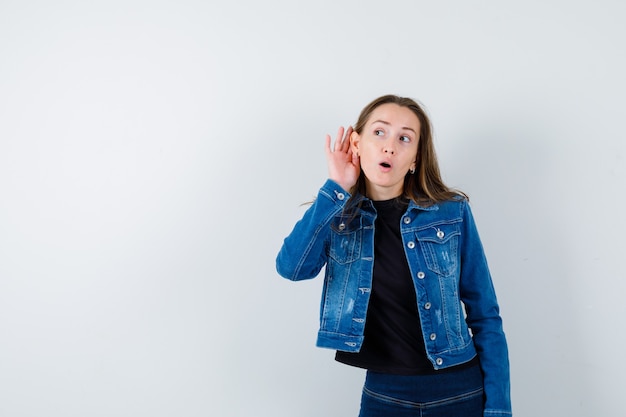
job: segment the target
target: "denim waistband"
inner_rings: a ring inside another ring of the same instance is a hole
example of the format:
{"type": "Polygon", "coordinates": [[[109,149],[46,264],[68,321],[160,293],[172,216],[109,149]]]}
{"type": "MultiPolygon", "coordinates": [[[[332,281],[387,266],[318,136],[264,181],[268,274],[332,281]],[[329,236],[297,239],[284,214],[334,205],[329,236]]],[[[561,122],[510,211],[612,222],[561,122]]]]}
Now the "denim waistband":
{"type": "Polygon", "coordinates": [[[399,375],[379,373],[371,371],[367,371],[364,389],[379,394],[414,403],[425,403],[434,402],[465,394],[483,389],[483,376],[479,365],[452,372],[439,373],[431,375],[399,375]]]}

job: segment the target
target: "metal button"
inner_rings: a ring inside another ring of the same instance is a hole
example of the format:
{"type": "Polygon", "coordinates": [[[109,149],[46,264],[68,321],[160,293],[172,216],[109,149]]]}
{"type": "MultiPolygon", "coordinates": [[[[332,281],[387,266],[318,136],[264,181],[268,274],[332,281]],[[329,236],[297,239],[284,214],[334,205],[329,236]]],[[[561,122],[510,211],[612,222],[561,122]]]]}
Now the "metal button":
{"type": "Polygon", "coordinates": [[[430,302],[426,302],[424,306],[425,309],[428,310],[431,308],[431,304],[430,302]]]}
{"type": "Polygon", "coordinates": [[[342,231],[344,230],[346,226],[345,227],[345,223],[341,223],[342,224],[339,224],[338,228],[341,232],[342,231]]]}
{"type": "Polygon", "coordinates": [[[425,273],[421,271],[417,273],[418,280],[419,279],[424,279],[425,277],[425,273]]]}
{"type": "Polygon", "coordinates": [[[430,336],[430,340],[434,341],[434,339],[435,341],[437,337],[435,333],[431,333],[430,336]]]}
{"type": "Polygon", "coordinates": [[[407,216],[403,218],[405,219],[403,220],[405,224],[409,224],[411,222],[411,218],[407,216]]]}
{"type": "Polygon", "coordinates": [[[443,364],[443,360],[441,358],[437,358],[436,361],[437,365],[441,365],[443,364]]]}
{"type": "Polygon", "coordinates": [[[443,239],[445,235],[445,234],[442,230],[438,229],[437,233],[437,237],[440,239],[443,239]]]}
{"type": "Polygon", "coordinates": [[[409,241],[407,245],[409,249],[413,249],[415,247],[415,243],[413,241],[409,241]]]}
{"type": "Polygon", "coordinates": [[[343,193],[337,193],[337,195],[336,195],[338,200],[344,200],[345,196],[343,193]]]}

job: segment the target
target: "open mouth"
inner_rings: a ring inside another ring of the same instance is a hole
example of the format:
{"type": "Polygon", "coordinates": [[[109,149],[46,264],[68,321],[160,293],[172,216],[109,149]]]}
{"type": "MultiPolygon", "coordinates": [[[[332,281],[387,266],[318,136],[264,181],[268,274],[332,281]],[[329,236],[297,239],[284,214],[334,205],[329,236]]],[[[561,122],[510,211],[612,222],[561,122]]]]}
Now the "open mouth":
{"type": "Polygon", "coordinates": [[[380,162],[380,166],[384,167],[385,168],[391,168],[391,165],[390,164],[386,162],[382,162],[381,164],[380,162]]]}

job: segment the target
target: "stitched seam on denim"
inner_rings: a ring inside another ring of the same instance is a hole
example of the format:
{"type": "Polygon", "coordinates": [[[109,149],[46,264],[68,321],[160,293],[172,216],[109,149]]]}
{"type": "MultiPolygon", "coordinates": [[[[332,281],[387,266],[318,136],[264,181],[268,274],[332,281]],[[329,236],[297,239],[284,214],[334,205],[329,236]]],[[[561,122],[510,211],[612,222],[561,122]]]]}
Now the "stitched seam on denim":
{"type": "Polygon", "coordinates": [[[435,220],[425,224],[420,224],[406,229],[406,231],[413,231],[417,232],[421,231],[442,225],[447,225],[445,226],[461,223],[463,219],[460,214],[459,217],[452,218],[443,220],[435,220]]]}
{"type": "Polygon", "coordinates": [[[447,349],[433,352],[433,355],[444,355],[453,354],[460,351],[464,353],[470,346],[473,342],[471,338],[463,345],[458,347],[454,347],[447,349]]]}
{"type": "Polygon", "coordinates": [[[414,408],[425,409],[445,405],[475,397],[483,394],[483,387],[466,393],[440,400],[430,402],[418,403],[406,400],[398,399],[374,392],[365,387],[364,386],[363,391],[365,394],[377,399],[409,408],[414,408]]]}

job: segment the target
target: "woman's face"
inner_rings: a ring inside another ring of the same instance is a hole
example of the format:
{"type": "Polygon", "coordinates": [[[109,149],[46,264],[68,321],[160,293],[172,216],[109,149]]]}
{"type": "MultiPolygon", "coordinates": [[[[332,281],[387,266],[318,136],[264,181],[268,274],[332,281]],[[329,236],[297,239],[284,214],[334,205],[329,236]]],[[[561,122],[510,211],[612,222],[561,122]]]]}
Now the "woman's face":
{"type": "Polygon", "coordinates": [[[366,179],[366,195],[373,200],[387,200],[400,196],[403,192],[404,178],[410,170],[415,169],[420,128],[420,123],[417,117],[409,108],[400,106],[389,102],[378,107],[372,112],[360,135],[354,131],[351,137],[352,150],[359,155],[361,167],[366,179]]]}

